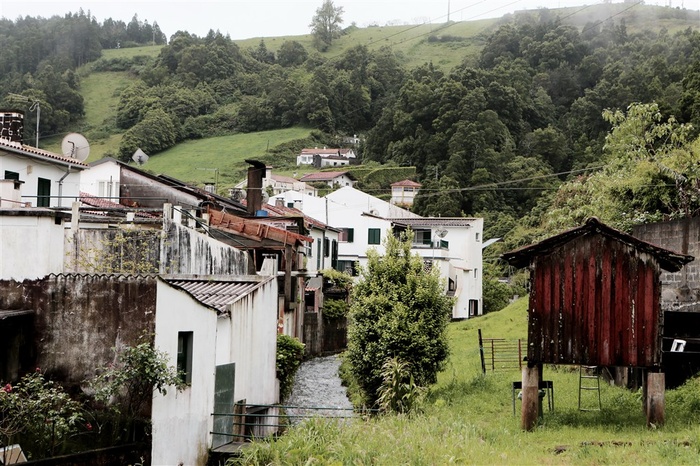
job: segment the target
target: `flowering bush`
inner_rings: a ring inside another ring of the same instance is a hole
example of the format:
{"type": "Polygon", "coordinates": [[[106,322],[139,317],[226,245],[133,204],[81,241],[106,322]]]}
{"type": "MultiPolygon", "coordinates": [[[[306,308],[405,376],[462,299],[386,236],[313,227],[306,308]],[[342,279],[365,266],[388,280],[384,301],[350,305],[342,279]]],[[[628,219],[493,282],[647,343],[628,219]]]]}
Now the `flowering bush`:
{"type": "Polygon", "coordinates": [[[0,434],[2,442],[6,445],[14,443],[20,439],[26,452],[33,457],[46,456],[55,453],[56,448],[80,429],[82,418],[82,406],[79,402],[72,400],[60,385],[45,379],[38,367],[35,372],[27,374],[14,386],[8,383],[0,389],[0,434]]]}

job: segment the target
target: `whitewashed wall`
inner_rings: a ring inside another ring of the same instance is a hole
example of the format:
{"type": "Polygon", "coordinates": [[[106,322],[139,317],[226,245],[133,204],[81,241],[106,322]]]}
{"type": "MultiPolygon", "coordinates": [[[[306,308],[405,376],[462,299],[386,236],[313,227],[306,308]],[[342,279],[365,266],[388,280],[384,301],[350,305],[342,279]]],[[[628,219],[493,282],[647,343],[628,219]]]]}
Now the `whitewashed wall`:
{"type": "Polygon", "coordinates": [[[276,378],[277,301],[277,280],[273,277],[266,277],[255,290],[230,305],[230,318],[219,318],[216,351],[216,365],[236,363],[235,388],[235,400],[247,399],[247,403],[262,404],[272,404],[278,402],[278,390],[276,378]]]}
{"type": "Polygon", "coordinates": [[[62,273],[64,269],[64,226],[60,215],[55,212],[42,209],[21,209],[10,215],[0,214],[0,278],[21,280],[40,278],[52,273],[62,273]]]}
{"type": "Polygon", "coordinates": [[[152,408],[153,437],[152,446],[152,465],[204,465],[210,445],[210,434],[213,424],[212,414],[214,403],[215,361],[217,318],[216,311],[204,306],[184,292],[170,286],[158,279],[157,289],[155,326],[156,330],[155,347],[169,355],[171,365],[176,366],[178,335],[180,331],[193,331],[192,385],[180,393],[172,388],[164,396],[155,393],[152,408]]]}
{"type": "MultiPolygon", "coordinates": [[[[94,196],[98,196],[119,197],[120,174],[121,169],[117,162],[113,160],[104,160],[91,164],[90,168],[84,171],[81,177],[80,184],[80,190],[94,196]]],[[[112,202],[119,202],[119,199],[111,199],[112,202]]]]}
{"type": "Polygon", "coordinates": [[[68,165],[54,164],[43,160],[0,151],[0,175],[4,175],[4,171],[8,170],[19,174],[19,179],[24,182],[21,187],[22,202],[30,202],[32,206],[37,206],[38,179],[43,178],[51,180],[51,187],[50,192],[51,198],[49,206],[53,207],[68,206],[79,196],[80,177],[84,167],[71,166],[70,171],[68,165]],[[65,176],[62,181],[59,188],[59,180],[65,176]],[[62,198],[58,199],[60,189],[62,198]]]}

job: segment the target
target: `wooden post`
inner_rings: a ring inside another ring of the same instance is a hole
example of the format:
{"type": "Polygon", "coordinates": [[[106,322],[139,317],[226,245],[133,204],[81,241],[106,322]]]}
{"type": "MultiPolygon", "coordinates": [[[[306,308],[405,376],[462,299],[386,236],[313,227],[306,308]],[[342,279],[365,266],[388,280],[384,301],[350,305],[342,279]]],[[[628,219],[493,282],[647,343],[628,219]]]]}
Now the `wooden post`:
{"type": "Polygon", "coordinates": [[[246,418],[245,414],[246,410],[246,398],[238,401],[234,404],[233,417],[233,436],[231,437],[232,441],[237,442],[246,442],[246,425],[245,427],[246,418]]]}
{"type": "Polygon", "coordinates": [[[523,430],[531,431],[535,428],[539,415],[540,410],[539,385],[539,374],[540,370],[538,365],[531,367],[529,364],[522,369],[522,393],[521,426],[523,430]]]}
{"type": "Polygon", "coordinates": [[[665,421],[665,374],[662,372],[654,372],[648,371],[645,383],[646,387],[645,405],[646,409],[647,424],[648,428],[653,426],[658,427],[664,425],[665,421]]]}

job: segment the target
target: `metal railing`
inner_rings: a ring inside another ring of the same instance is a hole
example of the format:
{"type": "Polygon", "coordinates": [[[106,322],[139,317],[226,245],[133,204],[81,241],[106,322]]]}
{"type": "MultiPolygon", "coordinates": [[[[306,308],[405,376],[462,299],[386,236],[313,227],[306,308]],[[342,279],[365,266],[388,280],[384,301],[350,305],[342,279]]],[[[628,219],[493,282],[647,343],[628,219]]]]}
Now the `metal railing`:
{"type": "Polygon", "coordinates": [[[511,340],[495,338],[482,338],[481,329],[478,329],[479,342],[482,370],[484,374],[490,369],[492,371],[517,369],[522,370],[523,358],[524,357],[521,339],[515,339],[511,340]]]}
{"type": "Polygon", "coordinates": [[[273,437],[281,434],[287,429],[305,420],[313,418],[322,418],[343,421],[351,419],[362,419],[378,412],[378,409],[365,409],[332,407],[249,404],[238,402],[234,406],[234,413],[212,413],[212,416],[220,418],[231,418],[231,422],[226,422],[226,426],[231,428],[231,432],[212,431],[211,435],[226,437],[231,442],[243,442],[255,439],[273,437]]]}

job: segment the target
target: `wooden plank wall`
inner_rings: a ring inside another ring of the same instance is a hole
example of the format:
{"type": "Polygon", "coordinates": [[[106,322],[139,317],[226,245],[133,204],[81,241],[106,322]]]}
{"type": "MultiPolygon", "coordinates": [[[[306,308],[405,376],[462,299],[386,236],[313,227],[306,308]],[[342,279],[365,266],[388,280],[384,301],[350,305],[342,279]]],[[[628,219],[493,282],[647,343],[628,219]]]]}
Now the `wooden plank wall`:
{"type": "Polygon", "coordinates": [[[529,362],[544,363],[643,367],[659,367],[661,360],[661,343],[659,331],[661,320],[660,301],[659,266],[654,258],[606,235],[595,234],[580,237],[535,260],[531,283],[528,337],[528,358],[529,362]]]}

